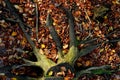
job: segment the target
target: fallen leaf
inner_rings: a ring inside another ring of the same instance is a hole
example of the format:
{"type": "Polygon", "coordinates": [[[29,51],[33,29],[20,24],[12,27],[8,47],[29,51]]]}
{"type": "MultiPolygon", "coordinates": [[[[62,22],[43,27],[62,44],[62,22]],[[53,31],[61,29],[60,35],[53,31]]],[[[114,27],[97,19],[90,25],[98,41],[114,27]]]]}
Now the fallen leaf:
{"type": "Polygon", "coordinates": [[[12,37],[13,35],[13,37],[17,35],[17,32],[13,31],[11,35],[12,37]]]}
{"type": "Polygon", "coordinates": [[[45,44],[41,44],[41,49],[45,48],[46,47],[45,44]]]}

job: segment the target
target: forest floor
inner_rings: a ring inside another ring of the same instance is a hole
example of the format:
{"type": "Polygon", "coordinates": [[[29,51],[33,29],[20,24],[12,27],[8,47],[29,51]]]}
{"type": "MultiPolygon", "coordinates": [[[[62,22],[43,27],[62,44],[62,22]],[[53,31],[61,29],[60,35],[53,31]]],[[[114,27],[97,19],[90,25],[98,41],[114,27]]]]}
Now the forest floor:
{"type": "MultiPolygon", "coordinates": [[[[73,15],[75,20],[75,28],[76,36],[77,40],[83,40],[91,38],[94,39],[98,39],[92,43],[96,43],[103,42],[102,46],[98,47],[94,50],[88,54],[84,56],[79,58],[76,62],[76,65],[75,65],[78,70],[85,69],[89,67],[106,65],[110,64],[113,69],[120,69],[120,67],[116,67],[117,66],[115,65],[120,63],[120,1],[118,0],[40,0],[36,1],[37,5],[37,9],[36,11],[35,3],[33,3],[29,0],[10,0],[10,1],[14,6],[16,8],[16,12],[18,13],[26,26],[26,33],[28,33],[31,35],[31,39],[35,44],[37,48],[43,49],[39,51],[45,52],[44,56],[45,55],[50,59],[56,62],[57,60],[57,50],[56,45],[52,38],[48,29],[46,26],[46,21],[47,13],[50,12],[54,21],[53,25],[54,25],[57,32],[60,37],[63,44],[63,51],[65,54],[68,52],[69,46],[69,28],[68,24],[67,19],[64,12],[56,7],[58,4],[62,4],[65,7],[72,10],[73,15]],[[38,11],[38,17],[35,16],[38,11]],[[108,41],[108,43],[104,43],[104,41],[108,41]],[[38,25],[38,28],[36,28],[36,25],[38,25]],[[38,23],[37,21],[38,18],[38,23]]],[[[19,26],[14,15],[10,13],[12,12],[6,7],[6,3],[3,1],[5,0],[0,0],[0,80],[5,80],[6,76],[2,73],[7,70],[2,70],[3,65],[4,66],[8,66],[25,63],[20,59],[22,58],[26,58],[30,59],[34,61],[36,60],[31,53],[32,49],[30,45],[24,36],[23,32],[19,26]]],[[[108,75],[95,75],[89,76],[85,75],[80,77],[80,80],[120,80],[120,71],[119,71],[118,71],[108,75]]],[[[77,47],[80,49],[84,48],[84,47],[90,45],[88,44],[81,44],[77,47]]],[[[10,71],[10,73],[19,74],[24,74],[24,72],[17,73],[13,71],[10,71]]]]}

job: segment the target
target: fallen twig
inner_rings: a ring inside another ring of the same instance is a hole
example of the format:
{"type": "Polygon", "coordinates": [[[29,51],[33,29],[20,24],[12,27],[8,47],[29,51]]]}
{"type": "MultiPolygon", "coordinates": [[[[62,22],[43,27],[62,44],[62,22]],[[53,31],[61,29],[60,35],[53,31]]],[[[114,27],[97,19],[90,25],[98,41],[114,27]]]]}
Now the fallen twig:
{"type": "Polygon", "coordinates": [[[9,8],[11,13],[16,17],[16,19],[18,22],[27,40],[30,44],[33,49],[35,48],[35,44],[33,42],[30,38],[30,35],[27,34],[24,28],[25,28],[24,24],[20,18],[18,14],[16,14],[15,10],[13,9],[15,9],[11,4],[9,0],[5,0],[6,3],[8,8],[9,8]]]}
{"type": "Polygon", "coordinates": [[[74,18],[72,12],[71,10],[70,12],[70,10],[63,7],[62,4],[55,6],[63,10],[65,13],[68,19],[69,26],[69,30],[70,42],[70,48],[72,46],[76,46],[76,38],[74,28],[74,18]]]}
{"type": "MultiPolygon", "coordinates": [[[[86,74],[110,74],[114,72],[116,72],[116,70],[114,70],[111,68],[111,65],[102,65],[104,66],[95,67],[91,67],[84,70],[82,70],[78,72],[77,71],[76,77],[78,78],[83,75],[86,74]],[[96,72],[99,71],[101,72],[96,72]]],[[[120,66],[120,64],[116,64],[117,67],[120,66]]],[[[120,69],[117,70],[118,72],[119,70],[120,69]]]]}
{"type": "Polygon", "coordinates": [[[50,33],[52,37],[56,44],[56,46],[58,50],[59,61],[60,60],[61,62],[64,56],[62,52],[62,45],[61,40],[58,34],[53,25],[53,20],[50,14],[51,13],[48,13],[46,21],[46,26],[48,26],[50,33]]]}
{"type": "Polygon", "coordinates": [[[35,7],[36,17],[36,38],[38,41],[38,29],[39,25],[37,24],[39,24],[39,20],[38,9],[38,5],[39,4],[35,3],[35,7]]]}

